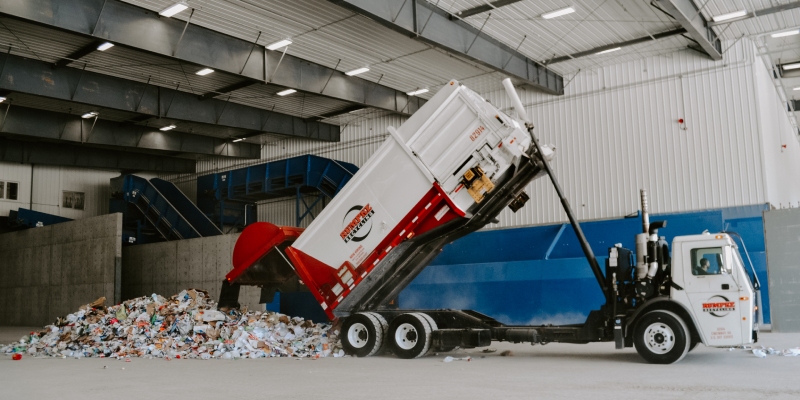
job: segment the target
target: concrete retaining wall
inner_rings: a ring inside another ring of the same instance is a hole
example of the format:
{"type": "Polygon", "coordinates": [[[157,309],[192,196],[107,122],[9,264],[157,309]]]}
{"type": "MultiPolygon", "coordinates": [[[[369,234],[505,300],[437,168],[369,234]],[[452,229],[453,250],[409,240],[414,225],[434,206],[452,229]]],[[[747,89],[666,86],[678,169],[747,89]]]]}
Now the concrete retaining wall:
{"type": "MultiPolygon", "coordinates": [[[[168,297],[184,289],[194,288],[208,291],[211,297],[217,301],[224,276],[232,269],[231,259],[234,245],[239,235],[235,234],[124,247],[123,251],[122,268],[122,294],[123,300],[155,293],[168,297]]],[[[242,305],[253,309],[259,305],[260,289],[252,287],[242,287],[239,300],[242,305]]]]}
{"type": "Polygon", "coordinates": [[[76,310],[82,305],[93,301],[101,296],[105,296],[108,304],[119,302],[121,297],[121,247],[122,217],[120,213],[101,216],[0,235],[0,325],[42,326],[54,322],[56,318],[76,310]]]}

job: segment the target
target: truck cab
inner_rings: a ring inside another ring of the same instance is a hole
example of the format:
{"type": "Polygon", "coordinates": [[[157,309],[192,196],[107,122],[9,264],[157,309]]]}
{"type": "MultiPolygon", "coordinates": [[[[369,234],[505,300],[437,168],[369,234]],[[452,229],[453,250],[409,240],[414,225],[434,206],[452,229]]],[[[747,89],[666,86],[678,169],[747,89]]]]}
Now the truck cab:
{"type": "Polygon", "coordinates": [[[682,236],[674,238],[672,252],[672,283],[669,296],[684,307],[689,313],[695,324],[698,336],[705,345],[715,347],[726,347],[752,343],[758,328],[756,312],[757,291],[745,267],[736,244],[729,234],[705,234],[682,236]]]}

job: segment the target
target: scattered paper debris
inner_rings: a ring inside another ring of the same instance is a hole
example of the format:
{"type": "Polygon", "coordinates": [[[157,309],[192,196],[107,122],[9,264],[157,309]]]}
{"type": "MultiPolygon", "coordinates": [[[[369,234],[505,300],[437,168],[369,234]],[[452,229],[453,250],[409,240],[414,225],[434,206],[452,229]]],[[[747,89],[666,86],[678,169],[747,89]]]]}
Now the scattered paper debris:
{"type": "Polygon", "coordinates": [[[493,353],[497,351],[497,349],[491,348],[487,348],[483,350],[482,349],[482,353],[493,353]]]}
{"type": "Polygon", "coordinates": [[[766,357],[766,353],[764,350],[760,349],[753,349],[752,352],[755,356],[760,358],[764,358],[766,357]]]}
{"type": "Polygon", "coordinates": [[[156,294],[133,299],[112,307],[104,307],[105,298],[101,298],[58,320],[55,324],[46,326],[41,332],[32,332],[15,343],[0,347],[0,353],[12,354],[15,361],[25,353],[34,356],[47,356],[65,358],[106,357],[130,362],[131,357],[175,359],[191,358],[208,359],[232,359],[274,357],[316,358],[332,356],[337,357],[345,356],[337,336],[339,332],[326,323],[316,324],[311,321],[267,311],[230,310],[226,312],[218,311],[216,302],[210,299],[207,292],[190,288],[168,299],[156,294]]]}
{"type": "Polygon", "coordinates": [[[472,358],[468,356],[467,357],[455,358],[457,357],[448,356],[444,358],[443,362],[450,363],[448,362],[459,361],[465,361],[469,362],[473,359],[472,358]]]}
{"type": "Polygon", "coordinates": [[[509,357],[513,357],[514,355],[514,354],[511,350],[507,350],[500,353],[500,356],[509,357]]]}

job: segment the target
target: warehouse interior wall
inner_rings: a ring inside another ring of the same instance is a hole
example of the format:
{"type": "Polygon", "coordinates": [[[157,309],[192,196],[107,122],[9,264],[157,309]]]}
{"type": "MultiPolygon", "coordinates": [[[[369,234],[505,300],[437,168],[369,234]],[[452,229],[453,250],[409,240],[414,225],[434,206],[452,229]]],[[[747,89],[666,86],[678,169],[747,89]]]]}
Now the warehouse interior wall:
{"type": "MultiPolygon", "coordinates": [[[[168,297],[186,289],[193,288],[207,291],[212,299],[218,299],[222,282],[232,267],[231,262],[234,245],[239,234],[232,234],[193,239],[189,239],[124,247],[122,253],[122,300],[154,294],[159,294],[168,297]]],[[[259,306],[260,288],[245,285],[241,290],[239,299],[240,305],[255,309],[259,306]]]]}
{"type": "MultiPolygon", "coordinates": [[[[580,72],[567,84],[564,96],[552,96],[521,88],[520,97],[536,127],[535,134],[545,143],[554,144],[557,149],[553,167],[578,218],[582,220],[617,218],[636,212],[639,208],[639,188],[648,189],[651,212],[664,213],[758,204],[765,202],[759,132],[759,118],[752,71],[756,56],[754,45],[744,38],[726,51],[724,61],[715,62],[694,51],[685,50],[580,72]]],[[[528,187],[532,200],[518,212],[504,211],[493,228],[499,228],[564,222],[566,217],[550,184],[546,179],[540,179],[528,187]]],[[[505,91],[486,93],[488,101],[514,114],[505,91]]]]}
{"type": "Polygon", "coordinates": [[[107,298],[106,304],[117,304],[120,300],[122,214],[106,215],[15,232],[0,234],[0,325],[33,326],[43,326],[54,322],[56,318],[70,313],[102,296],[107,298]]]}
{"type": "Polygon", "coordinates": [[[759,124],[762,149],[763,153],[765,182],[768,202],[775,208],[781,208],[800,207],[800,176],[795,171],[800,170],[800,145],[796,129],[791,122],[787,113],[787,106],[781,99],[776,91],[784,88],[777,89],[771,76],[772,72],[764,62],[755,62],[754,66],[755,82],[758,96],[759,124]]]}
{"type": "Polygon", "coordinates": [[[766,249],[766,256],[768,264],[768,274],[769,300],[772,306],[771,316],[773,316],[772,325],[773,331],[780,332],[800,332],[800,282],[797,278],[800,270],[800,222],[800,209],[767,210],[763,215],[766,249]]]}
{"type": "Polygon", "coordinates": [[[19,183],[19,195],[17,200],[0,199],[0,216],[7,216],[9,211],[25,208],[73,219],[87,218],[107,214],[110,195],[110,179],[119,175],[120,172],[80,168],[46,166],[0,162],[0,181],[9,181],[19,183]],[[84,210],[64,207],[63,201],[63,191],[84,193],[84,210]]]}

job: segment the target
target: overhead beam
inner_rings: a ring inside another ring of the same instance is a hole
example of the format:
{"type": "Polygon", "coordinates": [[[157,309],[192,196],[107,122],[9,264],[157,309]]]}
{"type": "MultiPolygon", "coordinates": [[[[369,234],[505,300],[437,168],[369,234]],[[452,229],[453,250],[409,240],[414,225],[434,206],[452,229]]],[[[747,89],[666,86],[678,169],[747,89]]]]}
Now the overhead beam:
{"type": "Polygon", "coordinates": [[[241,142],[233,143],[229,140],[173,131],[161,131],[156,128],[91,118],[84,119],[79,116],[18,106],[9,103],[0,108],[0,133],[18,135],[32,138],[117,147],[124,149],[156,150],[169,152],[224,156],[254,159],[260,158],[260,146],[241,142]]]}
{"type": "Polygon", "coordinates": [[[62,67],[74,62],[96,51],[101,42],[93,42],[76,51],[61,59],[55,62],[55,67],[62,67]]]}
{"type": "Polygon", "coordinates": [[[155,12],[116,0],[16,0],[0,2],[0,13],[28,21],[91,37],[155,54],[213,69],[219,73],[226,73],[234,76],[295,89],[309,93],[408,115],[416,111],[425,101],[396,90],[356,77],[350,77],[339,71],[276,51],[271,51],[262,46],[173,18],[162,18],[155,12]]]}
{"type": "Polygon", "coordinates": [[[563,95],[563,77],[483,32],[460,19],[451,20],[449,13],[424,0],[328,0],[352,11],[362,14],[391,29],[452,53],[463,56],[507,75],[517,84],[527,85],[549,94],[563,95]]]}
{"type": "Polygon", "coordinates": [[[456,13],[457,16],[461,18],[467,18],[471,16],[485,12],[522,1],[523,0],[497,0],[490,3],[485,4],[461,11],[456,13]]]}
{"type": "Polygon", "coordinates": [[[722,60],[722,48],[720,40],[700,12],[699,8],[695,4],[693,0],[655,0],[658,5],[666,12],[672,16],[686,31],[694,41],[696,41],[702,51],[712,59],[716,61],[722,60]]]}
{"type": "Polygon", "coordinates": [[[9,139],[0,137],[0,161],[15,163],[105,169],[124,171],[146,171],[170,173],[196,173],[196,161],[187,159],[156,155],[118,151],[79,145],[59,144],[43,142],[33,142],[9,139]]]}
{"type": "Polygon", "coordinates": [[[255,84],[259,84],[260,82],[253,80],[248,79],[221,88],[204,94],[200,96],[203,99],[207,99],[214,98],[218,96],[226,94],[240,89],[251,86],[255,84]]]}
{"type": "Polygon", "coordinates": [[[637,44],[651,41],[686,33],[685,28],[679,28],[673,30],[639,38],[607,45],[596,47],[589,50],[558,57],[552,59],[547,62],[548,65],[597,54],[600,52],[620,47],[625,47],[637,44]]]}
{"type": "Polygon", "coordinates": [[[800,8],[800,1],[793,2],[784,4],[753,11],[744,16],[738,18],[717,22],[712,21],[714,20],[708,22],[708,26],[711,27],[730,23],[748,19],[772,14],[797,8],[800,8]]]}
{"type": "Polygon", "coordinates": [[[252,130],[255,134],[269,133],[327,141],[339,141],[340,131],[339,126],[328,124],[216,99],[203,100],[192,94],[102,74],[71,68],[53,68],[48,63],[0,53],[0,90],[23,93],[76,102],[103,108],[142,114],[148,118],[164,118],[241,129],[252,130]]]}

